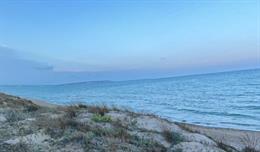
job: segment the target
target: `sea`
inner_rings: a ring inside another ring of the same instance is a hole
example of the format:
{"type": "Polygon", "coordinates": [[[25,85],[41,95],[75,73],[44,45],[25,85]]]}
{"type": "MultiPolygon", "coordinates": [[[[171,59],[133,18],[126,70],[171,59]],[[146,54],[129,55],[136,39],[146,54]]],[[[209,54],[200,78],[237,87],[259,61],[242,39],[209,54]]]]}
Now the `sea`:
{"type": "Polygon", "coordinates": [[[128,109],[136,112],[151,113],[170,120],[213,127],[230,128],[260,131],[260,69],[255,69],[251,70],[247,70],[196,75],[172,77],[168,78],[135,80],[127,81],[97,81],[55,85],[10,85],[0,86],[0,92],[6,93],[32,99],[45,101],[57,104],[67,104],[82,103],[98,105],[104,105],[128,109]]]}

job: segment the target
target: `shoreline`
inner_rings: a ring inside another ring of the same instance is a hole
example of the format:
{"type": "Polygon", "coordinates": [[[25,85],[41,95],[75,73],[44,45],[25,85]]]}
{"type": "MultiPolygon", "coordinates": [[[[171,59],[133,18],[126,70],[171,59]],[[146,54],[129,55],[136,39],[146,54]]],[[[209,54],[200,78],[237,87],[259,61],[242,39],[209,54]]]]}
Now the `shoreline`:
{"type": "MultiPolygon", "coordinates": [[[[260,152],[260,131],[245,130],[229,128],[222,128],[205,126],[187,123],[179,122],[172,121],[152,114],[133,112],[126,109],[110,108],[106,107],[104,112],[107,117],[99,116],[96,118],[98,122],[100,118],[101,119],[109,119],[106,121],[114,121],[114,119],[122,121],[134,119],[137,124],[137,129],[135,126],[134,132],[138,132],[139,135],[142,132],[136,131],[142,128],[150,134],[153,132],[157,132],[157,133],[165,131],[161,128],[166,128],[178,133],[185,137],[185,142],[183,141],[178,144],[172,146],[167,140],[159,139],[163,137],[156,137],[160,135],[158,135],[154,138],[165,148],[170,148],[173,146],[173,149],[180,148],[184,151],[188,151],[196,147],[200,147],[198,151],[202,151],[206,149],[216,149],[214,152],[220,151],[226,149],[233,151],[243,151],[246,147],[245,142],[251,143],[256,142],[256,145],[251,145],[257,150],[252,152],[260,152]]],[[[68,105],[59,105],[50,103],[45,101],[26,99],[1,93],[0,94],[0,105],[3,105],[2,109],[0,106],[0,121],[5,122],[5,115],[1,114],[1,108],[3,112],[5,107],[8,109],[15,107],[15,108],[24,108],[24,106],[33,106],[33,110],[37,106],[36,111],[40,108],[41,109],[49,109],[49,111],[42,113],[51,117],[59,117],[60,114],[66,113],[66,109],[73,107],[76,109],[75,113],[79,113],[79,117],[75,115],[79,121],[87,119],[87,122],[92,123],[93,118],[88,118],[94,114],[89,113],[89,109],[102,109],[102,106],[99,106],[76,104],[72,106],[68,105]],[[15,102],[15,105],[8,106],[9,102],[15,102]]],[[[25,119],[36,119],[29,117],[25,119]]],[[[100,126],[96,121],[96,125],[100,126]]],[[[132,132],[131,130],[127,130],[128,132],[132,132]]],[[[1,125],[0,127],[0,134],[1,132],[1,125]]],[[[1,139],[0,144],[1,146],[1,139]]]]}
{"type": "MultiPolygon", "coordinates": [[[[193,123],[178,121],[176,121],[161,117],[161,116],[154,114],[152,114],[150,115],[154,115],[160,118],[161,119],[163,119],[170,122],[180,124],[184,124],[194,127],[204,128],[211,129],[215,129],[226,130],[235,131],[250,132],[254,132],[258,133],[259,132],[260,134],[260,130],[251,130],[235,128],[222,127],[218,127],[203,125],[201,125],[193,123]]],[[[65,106],[71,105],[70,104],[66,105],[65,103],[64,105],[62,104],[58,105],[60,104],[51,103],[47,101],[32,99],[27,98],[25,99],[30,100],[34,103],[40,106],[52,107],[65,106]]],[[[135,112],[135,113],[144,114],[150,114],[150,113],[135,112]]],[[[126,109],[125,108],[115,107],[122,110],[126,109]]],[[[94,106],[98,106],[100,105],[92,105],[94,106]]],[[[91,105],[92,104],[85,104],[87,105],[91,105]]],[[[80,103],[76,103],[74,104],[78,104],[80,103]]],[[[107,106],[109,107],[108,105],[104,105],[107,106]]],[[[103,105],[102,105],[99,106],[103,106],[103,105]]],[[[83,102],[82,104],[84,104],[83,102]]]]}

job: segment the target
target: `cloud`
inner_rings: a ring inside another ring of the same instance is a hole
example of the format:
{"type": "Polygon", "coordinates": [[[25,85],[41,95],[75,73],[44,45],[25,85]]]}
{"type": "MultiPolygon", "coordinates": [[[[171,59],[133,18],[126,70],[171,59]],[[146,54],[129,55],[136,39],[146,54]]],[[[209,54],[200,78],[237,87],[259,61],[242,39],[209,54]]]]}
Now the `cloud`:
{"type": "Polygon", "coordinates": [[[1,70],[0,72],[6,72],[3,70],[14,71],[18,71],[22,70],[26,71],[41,70],[52,70],[53,68],[53,67],[45,63],[38,62],[33,60],[27,59],[22,58],[17,51],[14,50],[6,47],[0,47],[0,64],[1,70]]]}
{"type": "Polygon", "coordinates": [[[168,59],[166,57],[162,57],[161,56],[160,61],[166,61],[168,59]]]}
{"type": "Polygon", "coordinates": [[[0,55],[1,59],[11,57],[12,58],[16,58],[16,56],[14,50],[11,49],[2,45],[0,45],[0,55]]]}
{"type": "Polygon", "coordinates": [[[40,66],[34,67],[34,69],[39,70],[44,70],[45,72],[45,70],[49,71],[53,71],[54,67],[52,66],[45,65],[47,66],[45,66],[44,65],[40,66]]]}
{"type": "MultiPolygon", "coordinates": [[[[57,84],[62,83],[73,82],[93,80],[102,80],[108,78],[113,78],[115,74],[111,74],[108,72],[93,72],[79,71],[81,72],[73,71],[56,71],[53,65],[46,62],[40,62],[35,59],[29,59],[25,54],[21,54],[21,52],[11,49],[6,47],[0,46],[0,85],[7,84],[7,85],[18,84],[57,84]]],[[[62,62],[65,67],[71,63],[69,62],[62,62]]],[[[77,66],[72,64],[72,66],[77,66]]]]}
{"type": "Polygon", "coordinates": [[[36,83],[42,81],[47,81],[49,73],[51,76],[53,72],[53,66],[49,65],[46,63],[44,63],[24,58],[19,55],[20,52],[17,51],[6,47],[0,46],[0,84],[19,84],[33,82],[31,83],[36,83]]]}

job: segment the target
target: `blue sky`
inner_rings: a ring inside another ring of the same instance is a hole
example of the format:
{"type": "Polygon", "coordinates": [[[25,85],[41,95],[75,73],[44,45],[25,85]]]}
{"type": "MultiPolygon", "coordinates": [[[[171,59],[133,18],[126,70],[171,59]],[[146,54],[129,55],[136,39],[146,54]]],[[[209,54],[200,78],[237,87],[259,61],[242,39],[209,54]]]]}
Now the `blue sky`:
{"type": "Polygon", "coordinates": [[[6,1],[2,0],[0,4],[0,84],[45,84],[100,80],[123,80],[145,78],[152,78],[191,74],[255,68],[260,68],[259,32],[260,1],[252,0],[199,1],[190,0],[178,1],[72,1],[6,1]]]}

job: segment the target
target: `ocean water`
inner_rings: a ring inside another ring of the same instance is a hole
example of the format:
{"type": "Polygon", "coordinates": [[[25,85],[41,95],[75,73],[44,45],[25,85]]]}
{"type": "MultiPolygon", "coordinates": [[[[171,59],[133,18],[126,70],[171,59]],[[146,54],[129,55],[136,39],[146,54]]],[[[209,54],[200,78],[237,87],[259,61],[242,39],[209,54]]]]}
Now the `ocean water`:
{"type": "Polygon", "coordinates": [[[171,120],[208,126],[243,129],[250,130],[260,130],[260,69],[256,70],[250,70],[199,75],[147,80],[139,80],[115,82],[111,81],[90,82],[59,85],[22,86],[0,86],[0,92],[3,92],[28,98],[47,101],[52,103],[65,104],[77,102],[83,102],[91,104],[98,104],[113,105],[128,108],[135,111],[152,113],[171,120]]]}

